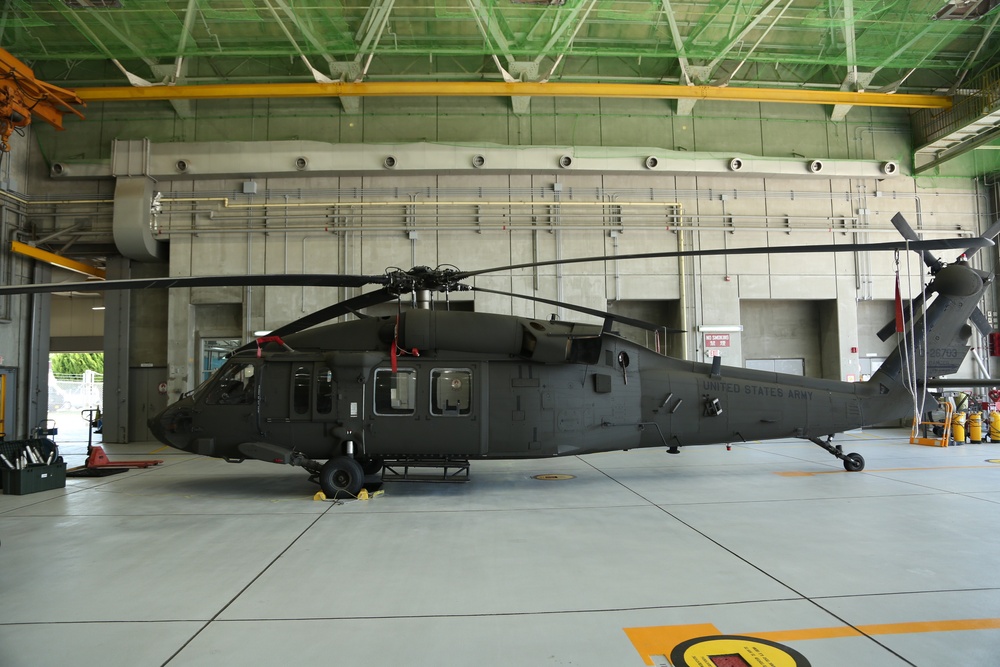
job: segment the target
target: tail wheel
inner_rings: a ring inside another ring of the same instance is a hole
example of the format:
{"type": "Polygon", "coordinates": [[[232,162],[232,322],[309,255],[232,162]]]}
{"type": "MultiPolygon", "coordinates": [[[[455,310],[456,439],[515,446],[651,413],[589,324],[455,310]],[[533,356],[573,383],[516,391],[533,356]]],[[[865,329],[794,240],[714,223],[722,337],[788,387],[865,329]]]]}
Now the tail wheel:
{"type": "Polygon", "coordinates": [[[843,460],[845,471],[854,472],[862,471],[866,465],[864,459],[860,454],[854,453],[850,453],[845,456],[843,460]]]}
{"type": "Polygon", "coordinates": [[[354,497],[359,493],[364,483],[364,473],[362,467],[355,459],[345,456],[340,456],[328,460],[322,467],[319,477],[319,483],[324,493],[331,498],[348,495],[354,497]]]}

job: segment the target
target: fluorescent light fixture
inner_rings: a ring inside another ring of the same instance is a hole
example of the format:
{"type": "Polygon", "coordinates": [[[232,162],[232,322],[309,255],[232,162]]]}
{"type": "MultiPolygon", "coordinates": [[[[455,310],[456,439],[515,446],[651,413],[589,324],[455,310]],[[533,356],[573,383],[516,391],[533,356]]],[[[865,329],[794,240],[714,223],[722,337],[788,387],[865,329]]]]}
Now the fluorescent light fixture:
{"type": "Polygon", "coordinates": [[[743,325],[702,325],[697,327],[698,332],[715,333],[722,333],[743,332],[743,325]]]}
{"type": "Polygon", "coordinates": [[[103,311],[105,310],[105,306],[94,306],[93,308],[92,306],[92,310],[99,311],[103,311]]]}
{"type": "Polygon", "coordinates": [[[264,337],[270,335],[271,331],[254,331],[253,334],[254,338],[264,337]]]}

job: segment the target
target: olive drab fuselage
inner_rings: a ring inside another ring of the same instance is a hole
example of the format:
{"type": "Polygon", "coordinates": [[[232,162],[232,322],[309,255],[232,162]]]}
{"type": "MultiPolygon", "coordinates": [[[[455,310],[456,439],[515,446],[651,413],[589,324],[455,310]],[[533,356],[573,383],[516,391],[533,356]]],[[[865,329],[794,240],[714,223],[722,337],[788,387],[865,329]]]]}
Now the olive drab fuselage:
{"type": "Polygon", "coordinates": [[[570,455],[645,447],[675,447],[789,437],[818,437],[907,414],[910,402],[897,391],[887,395],[870,383],[846,383],[684,361],[667,357],[594,326],[477,313],[415,310],[396,317],[366,319],[324,326],[287,337],[285,346],[272,343],[231,357],[206,383],[150,421],[155,434],[161,441],[183,450],[225,459],[271,458],[267,452],[287,449],[318,460],[348,454],[360,458],[525,458],[570,455]],[[268,443],[265,449],[247,443],[268,443]]]}

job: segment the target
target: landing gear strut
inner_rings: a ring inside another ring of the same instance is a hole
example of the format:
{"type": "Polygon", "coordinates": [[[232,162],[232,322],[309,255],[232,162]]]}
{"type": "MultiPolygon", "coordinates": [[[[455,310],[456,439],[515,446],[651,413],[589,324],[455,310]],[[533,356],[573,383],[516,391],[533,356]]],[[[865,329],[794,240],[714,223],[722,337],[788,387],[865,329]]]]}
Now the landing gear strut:
{"type": "Polygon", "coordinates": [[[844,454],[841,445],[832,445],[832,436],[828,436],[826,440],[824,441],[817,437],[811,437],[807,439],[824,449],[837,458],[843,461],[843,464],[846,471],[853,472],[863,471],[865,464],[864,458],[859,454],[855,453],[844,454]]]}

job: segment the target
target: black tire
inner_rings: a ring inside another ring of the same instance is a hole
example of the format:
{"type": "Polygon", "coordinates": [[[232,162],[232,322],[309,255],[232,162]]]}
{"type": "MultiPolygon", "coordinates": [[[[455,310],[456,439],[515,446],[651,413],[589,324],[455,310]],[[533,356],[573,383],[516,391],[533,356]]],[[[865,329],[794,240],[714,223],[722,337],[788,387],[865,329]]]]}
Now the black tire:
{"type": "Polygon", "coordinates": [[[380,457],[367,457],[359,461],[359,462],[365,475],[374,475],[380,473],[384,466],[384,460],[380,457]]]}
{"type": "Polygon", "coordinates": [[[361,465],[351,457],[339,456],[329,460],[323,465],[319,477],[319,481],[321,488],[328,498],[334,498],[346,496],[356,497],[364,484],[364,473],[361,465]]]}
{"type": "Polygon", "coordinates": [[[846,455],[843,461],[845,470],[851,472],[855,472],[862,471],[865,466],[864,458],[859,454],[855,453],[851,453],[846,455]]]}

